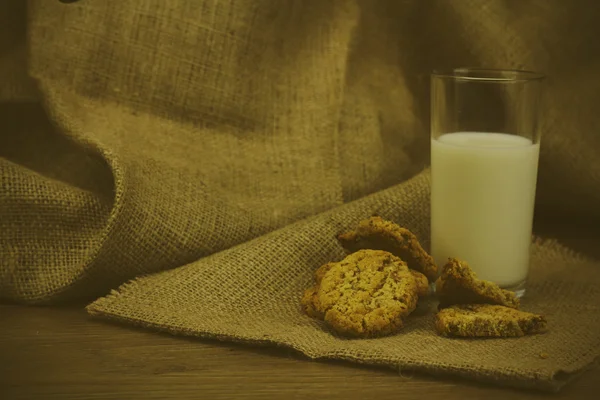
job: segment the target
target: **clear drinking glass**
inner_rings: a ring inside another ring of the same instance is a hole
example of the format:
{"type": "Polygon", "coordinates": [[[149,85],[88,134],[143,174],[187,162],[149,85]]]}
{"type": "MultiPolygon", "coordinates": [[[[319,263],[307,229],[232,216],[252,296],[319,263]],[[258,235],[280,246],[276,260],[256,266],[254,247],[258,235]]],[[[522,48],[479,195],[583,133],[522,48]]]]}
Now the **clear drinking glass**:
{"type": "Polygon", "coordinates": [[[434,72],[431,78],[431,236],[432,254],[437,264],[442,266],[450,256],[466,261],[481,279],[492,281],[520,296],[525,293],[525,285],[528,273],[540,142],[539,116],[544,75],[528,71],[461,68],[445,72],[434,72]]]}

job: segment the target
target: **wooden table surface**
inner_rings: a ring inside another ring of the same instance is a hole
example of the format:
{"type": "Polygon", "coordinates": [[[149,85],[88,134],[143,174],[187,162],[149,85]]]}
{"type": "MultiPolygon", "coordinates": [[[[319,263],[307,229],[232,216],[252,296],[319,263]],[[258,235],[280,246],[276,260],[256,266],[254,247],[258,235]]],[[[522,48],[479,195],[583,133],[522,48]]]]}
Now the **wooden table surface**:
{"type": "MultiPolygon", "coordinates": [[[[117,399],[122,400],[174,398],[179,399],[225,399],[310,398],[347,399],[425,399],[430,400],[479,399],[600,399],[600,367],[588,371],[558,394],[547,394],[487,386],[463,380],[441,379],[418,374],[400,375],[392,370],[361,366],[340,362],[312,361],[283,349],[259,348],[235,344],[176,337],[118,325],[89,317],[82,307],[42,308],[0,305],[0,400],[25,399],[117,399]]],[[[549,236],[562,235],[564,243],[576,250],[600,259],[600,237],[598,233],[591,235],[556,223],[548,227],[538,224],[537,231],[549,236]]]]}
{"type": "Polygon", "coordinates": [[[312,361],[282,350],[176,337],[118,325],[89,317],[82,308],[39,308],[16,306],[0,306],[0,399],[79,399],[209,399],[321,398],[338,399],[491,399],[600,399],[600,367],[589,371],[557,395],[551,395],[486,386],[462,380],[439,379],[421,375],[401,376],[391,370],[357,366],[349,363],[312,361]]]}

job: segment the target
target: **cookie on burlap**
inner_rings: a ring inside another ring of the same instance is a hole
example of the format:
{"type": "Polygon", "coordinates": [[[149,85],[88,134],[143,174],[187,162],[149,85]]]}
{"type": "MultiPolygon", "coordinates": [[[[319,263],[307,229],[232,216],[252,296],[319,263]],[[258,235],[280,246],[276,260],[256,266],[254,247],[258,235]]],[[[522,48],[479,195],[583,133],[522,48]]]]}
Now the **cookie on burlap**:
{"type": "MultiPolygon", "coordinates": [[[[317,294],[318,289],[323,277],[331,268],[335,263],[330,262],[321,266],[315,271],[314,276],[316,285],[306,289],[301,300],[302,310],[309,316],[319,319],[323,319],[324,315],[319,311],[319,307],[316,305],[318,301],[317,294]]],[[[426,276],[419,272],[411,269],[410,271],[413,276],[414,277],[417,289],[417,294],[420,298],[428,295],[430,290],[429,286],[429,282],[426,276]]]]}
{"type": "Polygon", "coordinates": [[[330,262],[330,263],[325,264],[320,267],[314,272],[314,276],[315,282],[319,286],[324,276],[332,267],[335,263],[334,262],[330,262]]]}
{"type": "Polygon", "coordinates": [[[494,304],[501,305],[517,309],[520,303],[514,292],[502,289],[496,284],[492,282],[477,279],[476,275],[471,269],[466,262],[453,258],[449,258],[447,264],[442,268],[442,272],[436,283],[436,293],[439,299],[441,308],[456,304],[494,304]]]}
{"type": "Polygon", "coordinates": [[[471,304],[467,305],[456,305],[439,311],[436,316],[435,325],[438,333],[445,336],[466,337],[519,337],[532,334],[545,332],[547,328],[546,319],[542,316],[499,305],[479,304],[471,304]]]}
{"type": "Polygon", "coordinates": [[[319,285],[315,285],[305,290],[305,291],[301,299],[301,306],[304,313],[311,317],[319,319],[323,319],[324,316],[322,312],[319,311],[319,307],[316,305],[318,301],[317,294],[319,285]]]}
{"type": "Polygon", "coordinates": [[[428,295],[430,290],[429,286],[429,282],[426,276],[423,274],[419,272],[412,269],[410,269],[410,271],[415,279],[415,281],[417,288],[417,293],[419,297],[423,297],[428,295]]]}
{"type": "Polygon", "coordinates": [[[323,277],[317,291],[317,299],[313,303],[324,316],[325,322],[340,334],[356,337],[373,337],[393,333],[402,327],[403,323],[402,319],[410,314],[415,309],[418,297],[415,280],[406,263],[391,253],[379,250],[361,250],[347,256],[344,260],[333,264],[323,277]]]}
{"type": "Polygon", "coordinates": [[[356,251],[360,249],[375,249],[387,251],[399,257],[407,263],[408,267],[424,274],[429,280],[434,281],[437,277],[438,269],[433,259],[422,247],[415,235],[407,229],[401,227],[394,223],[377,216],[375,216],[360,222],[356,229],[339,235],[338,239],[344,248],[350,252],[356,251]]]}
{"type": "Polygon", "coordinates": [[[331,262],[320,266],[314,273],[315,285],[305,290],[305,291],[301,299],[301,306],[304,313],[314,318],[323,319],[324,316],[322,312],[319,311],[319,307],[317,305],[318,300],[317,296],[317,292],[320,284],[324,275],[328,272],[335,263],[331,262]]]}

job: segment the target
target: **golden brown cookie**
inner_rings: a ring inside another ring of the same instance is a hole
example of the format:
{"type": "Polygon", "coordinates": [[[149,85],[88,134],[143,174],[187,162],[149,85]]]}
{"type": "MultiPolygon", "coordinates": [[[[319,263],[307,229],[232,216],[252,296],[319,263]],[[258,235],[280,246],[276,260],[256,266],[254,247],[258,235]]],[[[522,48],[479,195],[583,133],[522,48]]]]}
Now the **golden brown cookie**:
{"type": "Polygon", "coordinates": [[[316,302],[318,301],[317,297],[317,293],[319,285],[316,285],[308,289],[306,289],[301,299],[301,303],[302,309],[308,316],[319,319],[323,319],[323,315],[318,309],[316,302]]]}
{"type": "Polygon", "coordinates": [[[350,252],[356,251],[360,249],[375,249],[387,251],[399,257],[407,263],[410,268],[418,271],[424,274],[429,280],[434,281],[437,277],[437,267],[432,257],[423,249],[415,235],[407,229],[401,227],[394,223],[375,216],[360,222],[356,230],[344,233],[338,236],[338,239],[344,248],[350,252]]]}
{"type": "Polygon", "coordinates": [[[315,286],[306,289],[301,299],[301,306],[303,311],[309,316],[314,318],[323,319],[323,313],[319,312],[317,305],[316,305],[318,301],[317,296],[317,292],[320,284],[323,277],[331,268],[335,263],[329,263],[325,264],[320,267],[314,272],[315,286]]]}
{"type": "Polygon", "coordinates": [[[516,337],[545,332],[547,328],[547,320],[542,316],[499,305],[479,304],[470,305],[457,305],[446,308],[438,312],[435,319],[435,325],[438,333],[445,336],[466,337],[516,337]]]}
{"type": "Polygon", "coordinates": [[[315,286],[310,288],[306,289],[301,299],[301,303],[302,309],[307,315],[314,318],[323,319],[324,315],[318,310],[317,301],[318,303],[317,292],[323,277],[331,268],[335,263],[330,262],[321,266],[314,272],[315,286]]]}
{"type": "Polygon", "coordinates": [[[429,293],[429,282],[426,276],[419,272],[411,269],[410,271],[415,279],[415,280],[417,287],[417,293],[419,297],[423,297],[428,295],[429,293]]]}
{"type": "Polygon", "coordinates": [[[320,267],[315,271],[314,276],[316,284],[319,285],[322,280],[323,276],[328,272],[335,263],[331,262],[326,264],[325,264],[320,267]]]}
{"type": "Polygon", "coordinates": [[[344,260],[332,264],[329,270],[325,273],[317,290],[317,301],[313,303],[324,316],[324,321],[340,334],[357,337],[370,337],[390,334],[402,327],[402,319],[407,316],[415,309],[418,297],[415,279],[404,261],[387,252],[378,250],[360,250],[347,256],[344,260]]]}
{"type": "Polygon", "coordinates": [[[494,304],[501,305],[517,309],[520,303],[514,292],[508,291],[500,288],[499,286],[492,282],[477,279],[475,274],[471,269],[466,262],[453,258],[449,258],[448,263],[442,268],[442,272],[436,283],[436,292],[440,302],[440,308],[446,307],[455,304],[494,304]]]}

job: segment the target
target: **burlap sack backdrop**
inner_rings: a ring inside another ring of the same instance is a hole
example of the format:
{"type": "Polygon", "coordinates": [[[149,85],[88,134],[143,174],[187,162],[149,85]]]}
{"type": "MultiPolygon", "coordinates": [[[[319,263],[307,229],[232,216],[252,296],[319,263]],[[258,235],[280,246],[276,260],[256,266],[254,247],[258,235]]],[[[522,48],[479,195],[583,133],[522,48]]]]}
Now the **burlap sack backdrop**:
{"type": "Polygon", "coordinates": [[[600,264],[575,255],[554,242],[536,242],[529,291],[523,308],[548,315],[551,333],[515,340],[475,341],[448,340],[435,335],[425,303],[400,335],[374,340],[344,340],[328,333],[321,325],[298,312],[299,295],[320,263],[344,256],[333,236],[373,211],[413,229],[426,243],[428,235],[428,174],[422,172],[428,162],[428,73],[431,69],[468,65],[542,70],[548,75],[537,209],[541,218],[600,222],[600,109],[599,3],[595,1],[401,1],[333,0],[220,2],[181,0],[85,0],[67,5],[51,0],[24,1],[10,0],[0,4],[0,299],[36,305],[95,299],[137,276],[158,273],[134,280],[88,306],[91,313],[178,334],[285,345],[312,357],[341,358],[363,363],[454,375],[518,386],[557,389],[600,355],[600,264]]]}

